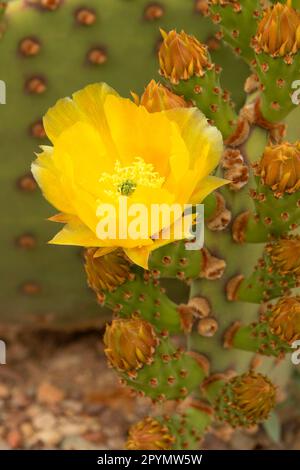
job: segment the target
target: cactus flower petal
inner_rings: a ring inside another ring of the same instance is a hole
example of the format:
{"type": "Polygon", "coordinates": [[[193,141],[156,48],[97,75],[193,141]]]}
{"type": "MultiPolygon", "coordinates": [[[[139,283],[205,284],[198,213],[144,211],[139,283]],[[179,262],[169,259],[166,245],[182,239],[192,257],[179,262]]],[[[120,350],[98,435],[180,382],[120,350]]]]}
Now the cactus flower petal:
{"type": "MultiPolygon", "coordinates": [[[[219,163],[223,146],[220,131],[209,125],[203,114],[195,108],[174,108],[151,113],[143,106],[121,97],[106,84],[95,84],[88,86],[73,95],[73,99],[68,98],[61,100],[49,110],[44,119],[45,130],[54,147],[45,147],[32,166],[33,174],[47,200],[62,213],[57,221],[68,223],[50,242],[54,244],[66,244],[98,248],[124,248],[136,263],[146,268],[150,251],[161,245],[157,237],[166,227],[162,220],[154,230],[151,221],[151,207],[155,204],[178,204],[183,210],[184,205],[195,201],[199,204],[207,194],[227,181],[208,176],[219,163]],[[120,231],[125,215],[119,211],[121,202],[125,202],[129,208],[135,204],[142,204],[147,210],[147,231],[137,239],[121,236],[120,231]],[[97,228],[102,216],[97,212],[106,204],[110,204],[116,210],[116,235],[112,239],[99,236],[97,228]]],[[[169,223],[170,228],[181,217],[175,216],[169,223]]],[[[171,236],[168,243],[176,239],[171,236]]]]}

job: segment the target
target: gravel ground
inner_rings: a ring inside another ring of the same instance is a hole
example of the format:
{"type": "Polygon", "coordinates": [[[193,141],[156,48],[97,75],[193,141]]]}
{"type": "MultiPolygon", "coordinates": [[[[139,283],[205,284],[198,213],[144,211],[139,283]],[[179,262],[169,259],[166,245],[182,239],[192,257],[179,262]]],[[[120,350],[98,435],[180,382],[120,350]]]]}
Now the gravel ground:
{"type": "MultiPolygon", "coordinates": [[[[97,449],[110,450],[123,448],[128,428],[134,422],[153,410],[148,400],[132,397],[128,391],[120,386],[114,373],[107,368],[100,339],[100,334],[92,331],[83,334],[41,333],[23,333],[8,340],[7,357],[7,365],[0,365],[0,449],[97,449]]],[[[300,449],[300,385],[294,385],[289,395],[289,401],[281,409],[282,439],[280,444],[272,442],[262,428],[250,433],[237,432],[233,433],[226,427],[219,427],[207,436],[203,444],[204,449],[300,449]]]]}

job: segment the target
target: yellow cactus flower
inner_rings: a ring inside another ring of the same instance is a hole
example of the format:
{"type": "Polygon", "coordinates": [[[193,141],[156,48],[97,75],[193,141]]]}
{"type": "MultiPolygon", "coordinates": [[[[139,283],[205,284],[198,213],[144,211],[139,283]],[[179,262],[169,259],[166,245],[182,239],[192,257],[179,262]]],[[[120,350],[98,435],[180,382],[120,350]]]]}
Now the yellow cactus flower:
{"type": "Polygon", "coordinates": [[[119,230],[125,223],[123,219],[134,205],[142,204],[150,215],[153,204],[181,205],[199,203],[211,192],[226,183],[225,180],[209,175],[219,163],[223,148],[221,133],[214,127],[210,126],[202,113],[197,108],[177,108],[151,113],[143,106],[121,97],[105,83],[90,85],[75,93],[72,98],[61,99],[44,117],[44,128],[53,146],[44,146],[32,166],[32,172],[45,197],[60,212],[49,220],[65,223],[64,228],[51,240],[51,244],[70,245],[97,248],[96,257],[122,247],[130,260],[147,269],[149,253],[158,247],[174,240],[174,231],[170,230],[170,238],[162,241],[158,236],[166,227],[162,220],[153,230],[150,222],[148,231],[137,238],[128,236],[118,230],[114,238],[99,236],[99,223],[103,221],[105,209],[108,204],[116,209],[116,225],[119,230]],[[118,209],[124,206],[128,208],[126,215],[118,209]]]}
{"type": "Polygon", "coordinates": [[[284,56],[287,54],[296,54],[300,46],[300,14],[292,7],[292,3],[290,0],[285,4],[277,3],[266,10],[262,19],[259,24],[255,41],[259,52],[262,51],[275,57],[280,56],[284,56]]]}

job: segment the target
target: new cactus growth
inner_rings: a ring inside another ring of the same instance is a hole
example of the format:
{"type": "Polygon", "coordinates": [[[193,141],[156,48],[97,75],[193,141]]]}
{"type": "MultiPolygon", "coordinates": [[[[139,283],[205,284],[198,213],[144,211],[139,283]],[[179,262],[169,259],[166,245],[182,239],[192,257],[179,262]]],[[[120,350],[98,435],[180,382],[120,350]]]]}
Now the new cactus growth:
{"type": "Polygon", "coordinates": [[[263,17],[258,26],[257,32],[254,40],[257,65],[257,73],[262,91],[260,98],[260,109],[265,119],[271,122],[277,122],[285,118],[288,113],[292,110],[294,105],[290,98],[292,84],[297,76],[300,64],[298,50],[300,46],[300,13],[292,7],[292,1],[289,1],[285,4],[278,3],[266,9],[264,13],[263,17]]]}
{"type": "Polygon", "coordinates": [[[201,109],[205,110],[206,115],[212,124],[216,124],[222,132],[225,138],[229,137],[233,132],[237,117],[232,107],[229,94],[226,90],[222,90],[219,79],[220,68],[215,65],[211,60],[206,46],[200,43],[195,37],[188,35],[183,31],[179,33],[173,30],[167,35],[163,30],[162,35],[164,39],[159,51],[160,74],[165,78],[169,79],[175,92],[180,95],[184,95],[186,99],[191,100],[201,109]]]}
{"type": "Polygon", "coordinates": [[[206,47],[194,36],[180,30],[162,31],[163,40],[158,53],[162,84],[151,81],[140,98],[134,92],[132,101],[124,100],[105,84],[92,85],[73,95],[73,100],[61,100],[45,114],[44,125],[54,147],[46,147],[33,165],[34,174],[46,197],[61,212],[51,219],[66,224],[52,241],[58,244],[73,244],[85,247],[85,266],[89,285],[96,293],[99,303],[112,309],[114,315],[104,334],[105,355],[124,385],[155,402],[176,401],[177,409],[172,416],[151,416],[134,425],[129,432],[127,449],[196,449],[208,427],[218,420],[234,427],[249,428],[268,419],[289,376],[291,364],[288,356],[295,341],[300,339],[299,308],[300,239],[297,230],[299,219],[299,135],[292,132],[290,111],[297,107],[291,101],[291,82],[297,79],[298,32],[296,5],[291,2],[262,6],[260,2],[210,1],[209,15],[221,15],[224,37],[251,66],[251,77],[246,84],[247,91],[256,83],[243,107],[235,110],[222,86],[222,73],[211,59],[206,47]],[[187,235],[175,239],[172,223],[158,224],[155,232],[147,231],[140,239],[115,237],[113,241],[96,236],[95,209],[109,198],[114,203],[125,198],[129,205],[136,200],[144,203],[173,200],[195,204],[204,200],[205,238],[204,247],[187,250],[187,235]],[[190,288],[190,297],[175,303],[171,286],[186,283],[190,288]],[[162,226],[170,228],[169,238],[161,242],[155,235],[163,233],[162,226]],[[237,23],[243,25],[242,34],[231,34],[237,23]],[[291,35],[286,36],[286,21],[294,15],[289,25],[291,35]],[[216,127],[222,132],[224,144],[223,153],[220,147],[220,135],[216,127]],[[271,91],[275,86],[282,91],[274,97],[271,91]]]}
{"type": "Polygon", "coordinates": [[[219,31],[217,33],[217,37],[222,39],[231,46],[236,54],[242,56],[250,65],[253,61],[254,57],[254,52],[252,47],[252,42],[256,33],[257,27],[257,20],[261,13],[260,4],[260,0],[244,0],[240,1],[236,0],[209,0],[209,11],[212,21],[220,27],[219,31]]]}

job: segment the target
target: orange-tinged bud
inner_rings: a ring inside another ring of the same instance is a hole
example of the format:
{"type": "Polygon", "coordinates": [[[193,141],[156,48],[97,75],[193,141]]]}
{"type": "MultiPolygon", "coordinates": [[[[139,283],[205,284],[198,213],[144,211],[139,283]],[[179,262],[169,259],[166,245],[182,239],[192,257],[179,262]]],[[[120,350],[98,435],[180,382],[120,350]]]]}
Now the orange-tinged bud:
{"type": "Polygon", "coordinates": [[[112,292],[119,286],[123,284],[129,278],[130,270],[130,263],[126,258],[122,250],[117,250],[102,256],[97,256],[98,248],[89,248],[85,250],[85,268],[89,285],[96,293],[100,293],[104,291],[112,292]]]}
{"type": "Polygon", "coordinates": [[[171,436],[170,432],[167,426],[160,423],[156,418],[148,417],[143,420],[132,426],[129,432],[129,435],[126,447],[129,450],[171,450],[175,440],[175,438],[171,436]]]}
{"type": "Polygon", "coordinates": [[[290,345],[295,341],[300,339],[300,296],[294,297],[285,297],[279,300],[274,306],[271,313],[270,317],[268,318],[268,322],[272,333],[280,338],[281,340],[290,345]]]}
{"type": "Polygon", "coordinates": [[[147,86],[140,100],[134,95],[135,100],[136,104],[139,104],[143,106],[150,112],[158,112],[174,108],[183,107],[188,107],[187,102],[181,97],[173,93],[166,87],[159,83],[155,82],[155,80],[151,80],[151,81],[147,86]]]}
{"type": "Polygon", "coordinates": [[[178,84],[180,80],[187,80],[194,76],[203,76],[206,68],[211,68],[211,65],[207,51],[207,47],[199,42],[194,36],[191,36],[182,31],[178,34],[174,29],[168,33],[162,31],[163,41],[159,51],[160,74],[171,81],[174,84],[178,84]]]}
{"type": "Polygon", "coordinates": [[[271,381],[265,376],[258,373],[250,372],[234,378],[231,381],[232,390],[234,395],[234,403],[241,412],[251,420],[258,422],[265,420],[268,416],[275,404],[276,390],[271,381]]]}
{"type": "Polygon", "coordinates": [[[273,243],[269,245],[267,249],[271,257],[274,268],[284,275],[293,274],[298,277],[300,274],[300,238],[299,234],[294,236],[288,236],[285,238],[280,239],[273,243]]]}
{"type": "Polygon", "coordinates": [[[138,318],[132,318],[130,319],[119,319],[113,320],[111,324],[107,325],[104,337],[105,353],[111,365],[120,372],[126,372],[129,376],[136,375],[137,371],[145,365],[153,363],[153,357],[158,344],[158,340],[152,325],[146,321],[138,318]]]}
{"type": "Polygon", "coordinates": [[[275,405],[276,393],[276,388],[268,378],[262,374],[251,371],[242,375],[234,377],[227,382],[221,391],[217,406],[217,410],[218,416],[230,423],[233,427],[240,426],[248,427],[263,421],[268,418],[270,412],[275,405]]]}
{"type": "Polygon", "coordinates": [[[290,194],[299,190],[300,186],[300,141],[293,144],[286,142],[285,143],[266,147],[266,148],[262,157],[256,168],[258,176],[261,176],[263,183],[268,186],[279,195],[286,193],[290,194]]]}
{"type": "Polygon", "coordinates": [[[280,56],[284,56],[288,54],[295,54],[298,50],[300,46],[300,13],[295,10],[291,5],[291,1],[286,4],[277,3],[266,10],[262,19],[259,24],[255,40],[258,52],[262,51],[274,57],[280,56]]]}

